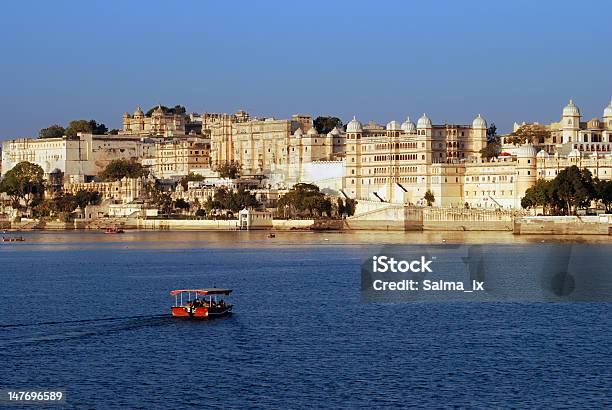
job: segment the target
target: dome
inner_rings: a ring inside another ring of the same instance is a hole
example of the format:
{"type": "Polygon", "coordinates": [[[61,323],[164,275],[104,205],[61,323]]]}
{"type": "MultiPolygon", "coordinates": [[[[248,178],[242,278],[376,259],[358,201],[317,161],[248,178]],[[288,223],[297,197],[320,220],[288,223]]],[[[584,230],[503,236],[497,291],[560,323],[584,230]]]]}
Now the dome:
{"type": "Polygon", "coordinates": [[[318,135],[318,133],[315,128],[316,127],[312,127],[307,131],[306,135],[310,136],[314,136],[318,135]]]}
{"type": "Polygon", "coordinates": [[[302,137],[304,133],[303,132],[301,128],[299,128],[294,132],[294,136],[298,137],[302,137]]]}
{"type": "Polygon", "coordinates": [[[398,131],[401,130],[401,126],[399,122],[394,120],[393,120],[386,125],[386,130],[398,131]]]}
{"type": "Polygon", "coordinates": [[[536,157],[537,153],[536,148],[531,144],[524,144],[519,147],[517,151],[517,157],[536,157]]]}
{"type": "Polygon", "coordinates": [[[432,127],[432,123],[425,113],[424,113],[422,117],[420,118],[419,119],[417,123],[417,128],[430,128],[432,127]]]}
{"type": "Polygon", "coordinates": [[[334,135],[334,136],[336,135],[340,135],[340,132],[337,127],[334,127],[328,134],[334,135]]]}
{"type": "Polygon", "coordinates": [[[123,117],[126,118],[130,117],[129,113],[128,112],[124,112],[123,117]]]}
{"type": "Polygon", "coordinates": [[[416,127],[414,123],[411,121],[410,117],[407,117],[404,123],[402,123],[401,128],[405,133],[413,133],[416,131],[416,127]]]}
{"type": "Polygon", "coordinates": [[[578,108],[570,98],[568,105],[563,109],[563,116],[580,116],[580,112],[578,108]]]}
{"type": "Polygon", "coordinates": [[[542,150],[537,153],[537,158],[548,158],[549,156],[549,154],[544,150],[542,150]]]}
{"type": "Polygon", "coordinates": [[[134,113],[134,116],[140,115],[140,116],[144,115],[144,114],[141,107],[139,105],[134,113]]]}
{"type": "Polygon", "coordinates": [[[362,132],[362,125],[359,121],[358,122],[354,116],[353,118],[347,125],[347,132],[355,133],[356,132],[362,132]]]}
{"type": "Polygon", "coordinates": [[[612,98],[608,106],[604,109],[603,116],[604,118],[608,117],[612,117],[612,98]]]}
{"type": "Polygon", "coordinates": [[[486,129],[487,127],[487,123],[485,119],[480,116],[482,115],[478,114],[478,116],[474,119],[472,124],[472,128],[479,129],[486,129]]]}
{"type": "Polygon", "coordinates": [[[572,149],[568,155],[569,158],[574,158],[578,157],[578,159],[581,155],[580,150],[579,152],[576,148],[572,149]]]}

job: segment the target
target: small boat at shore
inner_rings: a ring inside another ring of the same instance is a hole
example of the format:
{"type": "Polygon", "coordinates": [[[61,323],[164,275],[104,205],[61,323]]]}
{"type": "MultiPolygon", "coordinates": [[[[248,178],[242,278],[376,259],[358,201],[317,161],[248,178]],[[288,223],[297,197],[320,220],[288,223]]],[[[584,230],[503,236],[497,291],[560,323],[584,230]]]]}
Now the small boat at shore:
{"type": "Polygon", "coordinates": [[[125,232],[123,229],[114,227],[109,227],[108,229],[107,227],[104,233],[107,234],[120,234],[125,232]]]}
{"type": "Polygon", "coordinates": [[[233,290],[218,288],[205,288],[201,289],[172,290],[169,294],[175,297],[175,304],[171,307],[172,317],[200,319],[211,319],[220,317],[231,314],[233,305],[226,302],[223,296],[229,296],[233,290]]]}
{"type": "Polygon", "coordinates": [[[25,242],[25,238],[22,236],[16,236],[18,237],[13,236],[9,236],[7,237],[2,237],[2,242],[25,242]]]}

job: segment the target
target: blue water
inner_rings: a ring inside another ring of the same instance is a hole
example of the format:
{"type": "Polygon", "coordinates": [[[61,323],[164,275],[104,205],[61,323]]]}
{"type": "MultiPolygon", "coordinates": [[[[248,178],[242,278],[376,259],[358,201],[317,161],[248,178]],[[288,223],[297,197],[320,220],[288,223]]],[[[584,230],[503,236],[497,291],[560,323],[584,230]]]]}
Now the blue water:
{"type": "Polygon", "coordinates": [[[35,234],[21,247],[17,244],[0,248],[0,388],[64,388],[67,406],[75,408],[177,408],[193,405],[222,408],[266,407],[279,408],[326,407],[339,408],[421,406],[578,408],[610,406],[612,379],[610,303],[502,303],[428,302],[392,304],[361,303],[359,267],[363,257],[363,244],[334,240],[327,242],[307,236],[283,237],[273,244],[243,241],[233,236],[210,243],[200,234],[166,244],[159,236],[91,242],[89,237],[66,236],[66,243],[38,245],[35,234]],[[235,313],[230,317],[208,322],[177,320],[167,316],[174,298],[168,295],[170,289],[213,285],[234,288],[235,313]]]}

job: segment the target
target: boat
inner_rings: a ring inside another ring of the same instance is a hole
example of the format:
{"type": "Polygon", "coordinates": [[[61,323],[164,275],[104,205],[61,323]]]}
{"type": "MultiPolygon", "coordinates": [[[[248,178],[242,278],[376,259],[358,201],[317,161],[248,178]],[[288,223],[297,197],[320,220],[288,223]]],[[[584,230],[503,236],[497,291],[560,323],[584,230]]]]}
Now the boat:
{"type": "Polygon", "coordinates": [[[2,241],[5,242],[25,242],[25,238],[22,236],[14,237],[16,236],[9,236],[7,237],[2,237],[2,241]]]}
{"type": "Polygon", "coordinates": [[[125,232],[123,229],[114,227],[108,227],[110,228],[106,228],[105,233],[108,234],[120,234],[125,232]]]}
{"type": "Polygon", "coordinates": [[[226,302],[223,296],[229,296],[233,290],[218,288],[204,288],[202,289],[190,289],[172,290],[169,294],[175,297],[175,302],[171,309],[172,317],[200,319],[212,319],[232,314],[233,305],[226,302]]]}

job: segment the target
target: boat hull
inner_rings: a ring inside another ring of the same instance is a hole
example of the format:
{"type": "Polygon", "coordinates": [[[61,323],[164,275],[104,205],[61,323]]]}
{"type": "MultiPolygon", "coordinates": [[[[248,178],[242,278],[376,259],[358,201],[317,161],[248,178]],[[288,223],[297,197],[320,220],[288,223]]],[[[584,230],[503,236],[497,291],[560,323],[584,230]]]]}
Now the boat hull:
{"type": "Polygon", "coordinates": [[[182,318],[205,319],[211,319],[231,314],[232,310],[232,306],[231,305],[221,309],[217,308],[211,309],[204,307],[192,308],[185,306],[172,306],[172,316],[182,318]]]}

